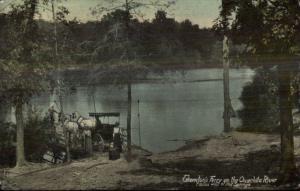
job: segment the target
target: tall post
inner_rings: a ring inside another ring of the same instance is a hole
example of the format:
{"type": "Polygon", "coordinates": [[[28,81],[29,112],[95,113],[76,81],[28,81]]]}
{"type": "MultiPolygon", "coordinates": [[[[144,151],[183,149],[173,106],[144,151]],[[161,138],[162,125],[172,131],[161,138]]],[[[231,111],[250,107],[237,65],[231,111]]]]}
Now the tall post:
{"type": "Polygon", "coordinates": [[[96,113],[97,112],[96,108],[95,99],[95,93],[93,93],[93,100],[94,112],[96,113]]]}
{"type": "Polygon", "coordinates": [[[141,132],[140,119],[140,112],[139,108],[140,100],[138,100],[138,123],[139,137],[139,145],[141,148],[141,132]]]}
{"type": "Polygon", "coordinates": [[[127,115],[127,147],[128,161],[131,161],[131,107],[132,103],[131,86],[130,72],[129,63],[129,27],[130,11],[129,4],[128,0],[125,0],[125,6],[126,12],[125,25],[126,40],[125,44],[126,59],[126,63],[128,71],[127,75],[128,75],[127,83],[128,93],[128,98],[127,115]]]}
{"type": "Polygon", "coordinates": [[[131,83],[129,83],[127,84],[128,88],[128,98],[127,115],[127,143],[128,159],[130,162],[131,158],[131,105],[132,101],[131,88],[131,83]]]}

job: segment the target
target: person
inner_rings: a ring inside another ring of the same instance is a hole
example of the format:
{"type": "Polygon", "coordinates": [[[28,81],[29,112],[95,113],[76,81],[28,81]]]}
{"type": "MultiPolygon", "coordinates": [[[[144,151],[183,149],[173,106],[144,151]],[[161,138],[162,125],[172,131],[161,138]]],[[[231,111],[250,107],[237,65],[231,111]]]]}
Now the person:
{"type": "Polygon", "coordinates": [[[122,141],[121,134],[120,133],[116,133],[114,136],[113,140],[114,144],[113,143],[114,147],[118,150],[117,151],[121,153],[122,151],[122,141]]]}
{"type": "Polygon", "coordinates": [[[96,118],[96,126],[100,128],[102,128],[102,124],[101,120],[97,117],[96,118]]]}

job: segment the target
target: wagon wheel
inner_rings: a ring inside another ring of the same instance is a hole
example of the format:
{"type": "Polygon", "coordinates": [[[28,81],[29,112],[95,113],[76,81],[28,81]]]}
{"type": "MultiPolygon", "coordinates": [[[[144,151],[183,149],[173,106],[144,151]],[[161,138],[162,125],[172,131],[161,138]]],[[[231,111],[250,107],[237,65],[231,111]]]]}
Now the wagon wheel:
{"type": "Polygon", "coordinates": [[[93,142],[93,146],[94,150],[102,152],[104,151],[104,141],[102,137],[98,132],[97,134],[95,134],[93,142]]]}

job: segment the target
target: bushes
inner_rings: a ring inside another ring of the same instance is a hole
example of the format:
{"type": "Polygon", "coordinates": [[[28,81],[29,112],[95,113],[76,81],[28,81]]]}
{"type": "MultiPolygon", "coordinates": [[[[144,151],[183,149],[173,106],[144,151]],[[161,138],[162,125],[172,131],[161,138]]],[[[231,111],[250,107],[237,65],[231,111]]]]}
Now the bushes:
{"type": "MultiPolygon", "coordinates": [[[[245,86],[242,92],[240,99],[244,107],[238,111],[240,119],[242,120],[242,127],[237,130],[243,131],[268,132],[279,132],[279,98],[278,94],[277,69],[261,68],[257,70],[252,82],[245,86]]],[[[292,83],[292,93],[291,98],[293,102],[293,108],[297,108],[299,103],[298,104],[299,94],[299,75],[295,72],[292,83]]]]}
{"type": "Polygon", "coordinates": [[[240,98],[244,106],[238,113],[242,121],[242,126],[241,130],[249,131],[270,132],[278,130],[279,116],[278,102],[277,87],[276,73],[270,69],[258,69],[252,83],[249,84],[244,87],[242,94],[240,98]]]}
{"type": "MultiPolygon", "coordinates": [[[[50,128],[49,125],[50,124],[47,118],[41,119],[39,114],[33,113],[30,118],[26,121],[24,131],[24,136],[25,156],[28,161],[33,162],[42,162],[44,153],[48,150],[48,146],[51,138],[50,134],[48,133],[50,128]]],[[[2,123],[0,126],[0,166],[14,166],[15,164],[16,153],[15,149],[16,133],[15,131],[16,129],[15,125],[7,123],[2,123]]]]}
{"type": "Polygon", "coordinates": [[[33,162],[40,162],[43,160],[43,156],[46,151],[47,151],[49,142],[50,140],[49,129],[50,129],[48,120],[46,119],[42,119],[37,115],[32,115],[28,120],[26,123],[24,131],[24,135],[25,155],[27,160],[33,162]]]}
{"type": "Polygon", "coordinates": [[[16,154],[14,142],[15,140],[15,131],[11,124],[7,123],[0,123],[0,166],[11,166],[15,165],[15,152],[16,154]]]}

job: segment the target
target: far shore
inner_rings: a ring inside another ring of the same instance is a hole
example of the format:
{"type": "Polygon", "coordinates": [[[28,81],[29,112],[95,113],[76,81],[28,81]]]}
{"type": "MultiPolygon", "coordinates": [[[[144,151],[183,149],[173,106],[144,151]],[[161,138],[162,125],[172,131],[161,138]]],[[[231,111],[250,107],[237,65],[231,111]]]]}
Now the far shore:
{"type": "MultiPolygon", "coordinates": [[[[94,85],[106,85],[111,83],[111,81],[98,80],[97,75],[97,71],[97,65],[90,64],[84,64],[86,65],[71,66],[60,69],[61,75],[66,83],[72,86],[84,86],[93,84],[94,85]],[[95,79],[95,80],[90,79],[93,74],[95,79]]],[[[222,66],[207,65],[185,64],[180,65],[166,65],[162,67],[152,67],[149,73],[155,73],[163,75],[166,72],[188,71],[192,70],[203,69],[203,70],[208,69],[222,69],[222,66]]],[[[132,80],[132,83],[160,83],[164,81],[163,77],[162,79],[157,78],[153,79],[147,77],[143,78],[132,80]]],[[[193,82],[218,81],[222,81],[221,77],[220,78],[205,80],[191,81],[193,82]]],[[[56,78],[57,70],[53,70],[50,75],[54,78],[56,78]]],[[[245,69],[248,67],[242,67],[238,68],[234,67],[233,69],[245,69]]],[[[169,80],[168,82],[173,82],[169,80]]]]}

